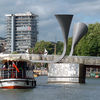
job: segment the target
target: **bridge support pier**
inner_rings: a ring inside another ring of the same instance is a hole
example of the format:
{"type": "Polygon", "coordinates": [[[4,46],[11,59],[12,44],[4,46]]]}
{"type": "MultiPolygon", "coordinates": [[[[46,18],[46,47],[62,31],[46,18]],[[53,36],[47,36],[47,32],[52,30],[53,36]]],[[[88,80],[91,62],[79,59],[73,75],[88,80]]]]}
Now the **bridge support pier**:
{"type": "Polygon", "coordinates": [[[48,80],[48,83],[85,83],[85,77],[86,69],[84,65],[80,64],[65,63],[56,63],[52,64],[49,64],[48,80]]]}
{"type": "Polygon", "coordinates": [[[84,64],[79,64],[79,83],[85,83],[86,73],[86,66],[82,65],[84,64]]]}

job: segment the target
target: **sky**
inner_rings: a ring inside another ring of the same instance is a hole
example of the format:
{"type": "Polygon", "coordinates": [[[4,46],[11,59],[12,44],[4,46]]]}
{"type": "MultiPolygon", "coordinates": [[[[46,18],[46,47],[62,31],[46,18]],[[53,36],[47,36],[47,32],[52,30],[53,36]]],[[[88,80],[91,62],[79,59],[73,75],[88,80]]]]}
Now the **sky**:
{"type": "Polygon", "coordinates": [[[38,15],[38,28],[39,32],[38,37],[38,41],[42,40],[49,41],[55,41],[53,42],[59,41],[63,41],[62,32],[58,23],[54,15],[57,14],[73,14],[74,16],[71,25],[69,35],[69,37],[71,37],[73,33],[73,27],[75,23],[80,22],[86,23],[87,25],[90,24],[98,22],[100,22],[100,0],[0,0],[0,37],[5,37],[6,33],[6,19],[5,14],[25,13],[26,12],[31,11],[33,13],[38,15]]]}

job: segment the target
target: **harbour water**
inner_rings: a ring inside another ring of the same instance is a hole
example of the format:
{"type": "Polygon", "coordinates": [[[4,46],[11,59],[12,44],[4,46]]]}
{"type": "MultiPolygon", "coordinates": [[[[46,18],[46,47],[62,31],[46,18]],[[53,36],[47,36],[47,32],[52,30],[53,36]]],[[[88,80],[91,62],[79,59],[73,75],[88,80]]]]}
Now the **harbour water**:
{"type": "Polygon", "coordinates": [[[100,79],[86,79],[86,84],[48,84],[47,81],[47,77],[42,76],[35,79],[37,80],[37,84],[36,88],[32,89],[26,89],[14,90],[0,89],[0,100],[97,100],[95,99],[100,100],[100,79]]]}

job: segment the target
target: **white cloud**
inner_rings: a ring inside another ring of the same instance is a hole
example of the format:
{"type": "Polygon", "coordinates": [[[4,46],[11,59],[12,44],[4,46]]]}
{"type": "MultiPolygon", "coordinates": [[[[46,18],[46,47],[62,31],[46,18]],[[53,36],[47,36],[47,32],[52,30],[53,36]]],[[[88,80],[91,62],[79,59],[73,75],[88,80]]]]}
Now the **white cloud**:
{"type": "MultiPolygon", "coordinates": [[[[73,23],[79,21],[88,23],[92,23],[96,21],[100,21],[99,17],[100,15],[100,1],[98,0],[0,0],[0,24],[1,26],[0,31],[0,35],[5,34],[4,30],[4,23],[6,23],[5,21],[4,14],[9,13],[18,13],[30,11],[34,13],[39,15],[39,30],[40,34],[39,35],[39,39],[43,39],[43,37],[45,37],[41,35],[45,35],[47,37],[43,40],[52,40],[55,34],[59,32],[59,27],[55,17],[54,18],[54,14],[59,13],[60,14],[66,13],[73,14],[75,15],[73,19],[73,23]],[[48,33],[49,35],[46,34],[48,33]]],[[[59,36],[59,40],[61,36],[60,35],[56,35],[59,36]]],[[[72,27],[71,29],[73,29],[72,27]]]]}
{"type": "Polygon", "coordinates": [[[18,6],[22,5],[22,1],[21,0],[17,0],[16,5],[17,6],[18,6]]]}
{"type": "Polygon", "coordinates": [[[38,14],[42,16],[45,16],[46,14],[45,8],[41,6],[36,6],[38,5],[34,6],[31,6],[30,8],[32,12],[33,10],[33,12],[38,14]]]}
{"type": "Polygon", "coordinates": [[[54,24],[55,21],[52,19],[46,19],[48,20],[43,20],[39,22],[39,26],[42,27],[44,27],[48,25],[48,26],[54,24]]]}
{"type": "Polygon", "coordinates": [[[100,1],[96,0],[98,1],[91,1],[93,2],[86,1],[88,2],[84,2],[80,3],[82,2],[76,4],[72,4],[70,8],[72,8],[68,10],[72,12],[75,14],[82,13],[86,15],[92,14],[93,16],[95,12],[96,14],[97,13],[97,16],[98,14],[97,12],[100,10],[100,1]]]}

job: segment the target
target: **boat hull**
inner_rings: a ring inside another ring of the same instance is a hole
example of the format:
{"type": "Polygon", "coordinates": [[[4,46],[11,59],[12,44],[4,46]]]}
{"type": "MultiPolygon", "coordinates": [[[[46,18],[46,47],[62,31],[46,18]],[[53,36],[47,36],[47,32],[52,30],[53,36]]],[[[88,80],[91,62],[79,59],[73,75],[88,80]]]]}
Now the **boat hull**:
{"type": "Polygon", "coordinates": [[[34,88],[36,85],[36,81],[33,79],[3,79],[1,80],[0,81],[0,88],[11,89],[21,89],[34,88]]]}

